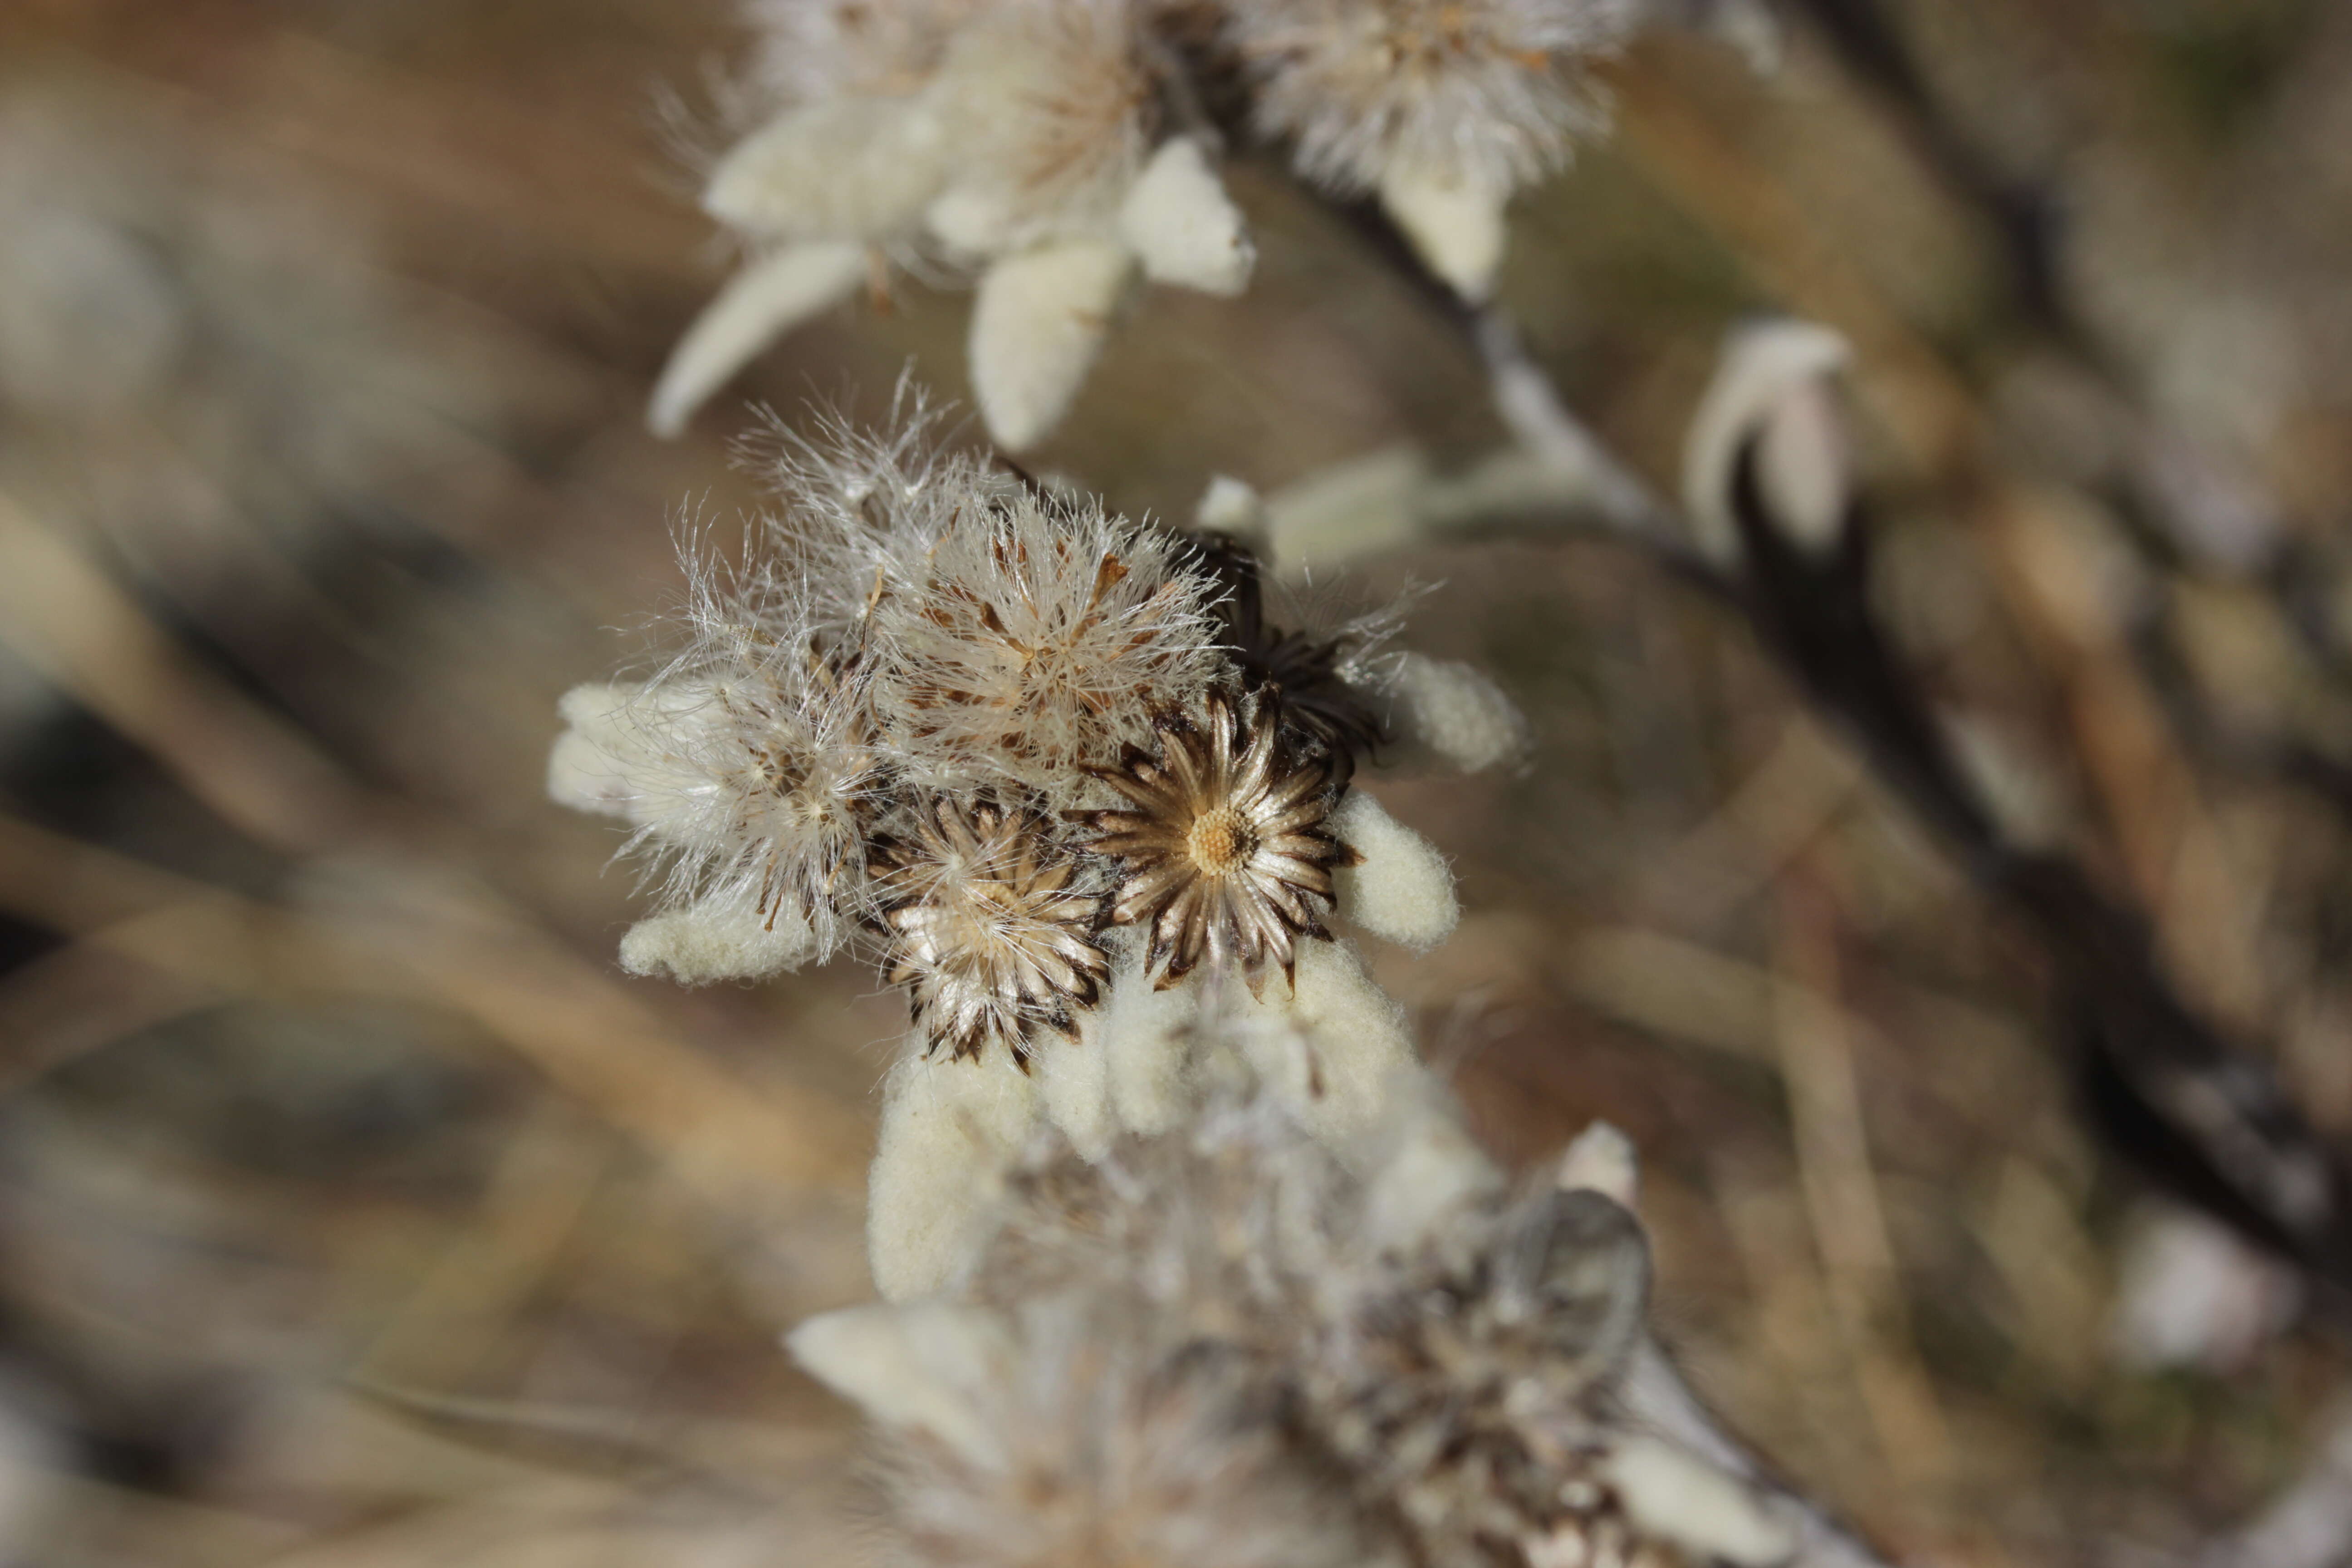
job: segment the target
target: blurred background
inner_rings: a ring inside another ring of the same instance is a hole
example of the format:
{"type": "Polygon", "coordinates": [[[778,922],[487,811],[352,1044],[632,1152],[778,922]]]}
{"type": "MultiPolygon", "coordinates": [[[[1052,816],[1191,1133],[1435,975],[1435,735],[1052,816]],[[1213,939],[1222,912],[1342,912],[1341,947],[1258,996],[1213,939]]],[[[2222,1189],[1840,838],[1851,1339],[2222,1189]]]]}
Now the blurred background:
{"type": "MultiPolygon", "coordinates": [[[[671,446],[644,434],[641,405],[669,344],[726,271],[679,149],[714,121],[746,37],[723,0],[15,0],[0,9],[0,1562],[10,1564],[827,1563],[858,1553],[849,1422],[776,1348],[798,1317],[866,1296],[858,1190],[900,1005],[856,968],[695,993],[618,974],[614,945],[641,906],[610,827],[549,805],[541,777],[562,690],[646,659],[680,592],[673,525],[759,504],[727,449],[758,399],[795,418],[814,396],[878,416],[902,367],[961,397],[965,295],[913,280],[793,336],[671,446]]],[[[1575,405],[1663,485],[1727,325],[1780,307],[1848,332],[1880,539],[1871,590],[2021,840],[2063,847],[2148,919],[2172,981],[2335,1139],[2352,1133],[2352,8],[2321,0],[1802,0],[1772,74],[1702,37],[1656,37],[1610,69],[1621,132],[1520,208],[1503,293],[1575,405]]],[[[1490,668],[1533,720],[1528,766],[1466,786],[1373,775],[1368,786],[1455,858],[1469,918],[1435,953],[1379,958],[1493,1146],[1524,1164],[1603,1115],[1636,1137],[1660,1258],[1659,1322],[1706,1397],[1798,1482],[1918,1563],[2230,1562],[2326,1568],[2352,1542],[2259,1530],[2280,1497],[2352,1498],[2341,1310],[2294,1273],[2161,1197],[2084,1127],[2045,953],[1984,899],[1720,605],[1618,546],[1561,536],[1410,546],[1318,576],[1318,602],[1365,604],[1418,584],[1410,644],[1490,668]]],[[[1150,291],[1041,460],[1129,510],[1181,521],[1214,473],[1278,488],[1403,443],[1457,465],[1499,440],[1475,362],[1449,324],[1270,167],[1234,172],[1263,258],[1244,300],[1150,291]]]]}

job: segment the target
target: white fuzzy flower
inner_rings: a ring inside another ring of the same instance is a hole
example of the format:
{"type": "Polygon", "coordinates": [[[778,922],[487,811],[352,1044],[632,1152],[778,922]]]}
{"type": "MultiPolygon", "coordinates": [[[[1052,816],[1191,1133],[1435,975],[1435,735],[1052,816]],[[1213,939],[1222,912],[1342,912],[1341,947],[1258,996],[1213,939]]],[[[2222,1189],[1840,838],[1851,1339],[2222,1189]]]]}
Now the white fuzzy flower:
{"type": "Polygon", "coordinates": [[[843,0],[769,0],[754,12],[767,34],[758,78],[781,109],[715,163],[705,188],[705,209],[753,248],[755,258],[690,331],[660,381],[649,419],[657,432],[674,434],[704,399],[769,342],[853,293],[866,268],[890,254],[927,250],[981,276],[971,334],[972,376],[982,415],[999,445],[1017,451],[1045,437],[1066,414],[1139,269],[1152,279],[1223,295],[1239,291],[1255,260],[1242,219],[1218,181],[1203,142],[1162,124],[1160,78],[1173,56],[1149,37],[1156,9],[1145,0],[953,0],[850,5],[843,0]]]}
{"type": "Polygon", "coordinates": [[[1440,276],[1468,298],[1484,298],[1502,254],[1502,211],[1513,192],[1560,166],[1576,136],[1599,130],[1605,118],[1584,67],[1622,43],[1637,17],[1635,0],[1254,0],[1230,8],[1227,35],[1255,84],[1254,117],[1264,132],[1289,142],[1301,174],[1339,192],[1376,194],[1440,276]]]}

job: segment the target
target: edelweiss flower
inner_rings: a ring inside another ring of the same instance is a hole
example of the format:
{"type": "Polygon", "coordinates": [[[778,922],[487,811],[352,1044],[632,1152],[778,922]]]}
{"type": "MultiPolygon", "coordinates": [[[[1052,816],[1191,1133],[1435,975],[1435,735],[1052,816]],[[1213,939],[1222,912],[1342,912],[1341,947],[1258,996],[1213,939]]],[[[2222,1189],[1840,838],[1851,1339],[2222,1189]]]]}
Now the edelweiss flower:
{"type": "Polygon", "coordinates": [[[1103,898],[1078,889],[1076,860],[1053,841],[1050,826],[1035,812],[985,801],[966,805],[941,798],[916,816],[913,842],[885,842],[876,852],[871,868],[884,903],[880,920],[893,938],[885,963],[886,978],[908,989],[912,1017],[929,1051],[946,1044],[953,1058],[977,1058],[991,1041],[1001,1042],[1025,1071],[1030,1033],[1040,1025],[1075,1036],[1074,1011],[1095,1005],[1109,963],[1095,938],[1103,898]]]}
{"type": "Polygon", "coordinates": [[[658,433],[676,434],[697,405],[774,337],[845,299],[875,274],[879,253],[928,249],[981,272],[971,331],[972,374],[983,418],[999,445],[1017,451],[1044,437],[1067,409],[1139,268],[1153,279],[1224,295],[1244,286],[1255,255],[1200,139],[1163,133],[1146,0],[929,0],[923,4],[772,0],[761,13],[772,39],[764,77],[786,101],[781,112],[718,161],[706,187],[705,208],[746,241],[754,258],[689,330],[660,379],[648,417],[658,433]]]}
{"type": "Polygon", "coordinates": [[[1575,136],[1600,129],[1604,116],[1583,68],[1623,42],[1636,18],[1636,0],[1252,0],[1230,7],[1227,36],[1255,86],[1255,120],[1264,132],[1290,142],[1300,174],[1343,193],[1374,193],[1436,272],[1467,298],[1486,296],[1503,252],[1503,210],[1513,192],[1560,166],[1575,136]]]}
{"type": "Polygon", "coordinates": [[[1331,764],[1326,758],[1300,754],[1281,741],[1276,703],[1259,698],[1244,721],[1223,693],[1209,695],[1204,722],[1163,718],[1157,758],[1132,751],[1119,768],[1096,773],[1135,808],[1077,813],[1098,830],[1091,850],[1127,861],[1128,876],[1116,893],[1110,920],[1122,925],[1151,921],[1150,968],[1166,964],[1155,985],[1163,989],[1184,977],[1205,958],[1214,968],[1238,964],[1256,993],[1269,960],[1295,977],[1295,935],[1329,938],[1310,899],[1334,902],[1333,868],[1348,858],[1345,848],[1320,826],[1330,811],[1331,764]]]}
{"type": "Polygon", "coordinates": [[[1192,701],[1225,670],[1208,604],[1213,584],[1184,568],[1180,544],[1168,535],[1081,505],[1048,502],[1024,492],[942,538],[885,591],[875,634],[883,662],[878,692],[886,721],[911,761],[952,773],[995,773],[1043,790],[1072,785],[1084,767],[1115,758],[1121,745],[1148,737],[1150,711],[1192,701]]]}

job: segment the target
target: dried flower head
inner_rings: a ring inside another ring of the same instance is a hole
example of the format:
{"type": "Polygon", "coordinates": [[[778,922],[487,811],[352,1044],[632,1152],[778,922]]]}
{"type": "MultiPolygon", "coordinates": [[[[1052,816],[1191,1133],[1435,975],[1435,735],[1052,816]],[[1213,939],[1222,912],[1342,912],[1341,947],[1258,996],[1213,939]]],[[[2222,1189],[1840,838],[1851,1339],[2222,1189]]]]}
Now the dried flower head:
{"type": "Polygon", "coordinates": [[[976,1058],[994,1041],[1025,1067],[1030,1035],[1040,1026],[1074,1035],[1076,1012],[1095,1005],[1109,964],[1096,939],[1103,897],[1083,890],[1076,858],[1054,840],[1052,826],[1034,810],[985,800],[968,804],[942,798],[916,813],[911,837],[880,842],[871,864],[890,942],[883,964],[887,979],[908,989],[913,1022],[931,1050],[946,1045],[952,1058],[976,1058]]]}
{"type": "Polygon", "coordinates": [[[1634,16],[1629,0],[1256,0],[1229,8],[1229,37],[1256,84],[1255,117],[1266,133],[1291,141],[1301,173],[1344,191],[1372,191],[1398,164],[1447,172],[1464,183],[1507,192],[1557,168],[1575,134],[1597,127],[1601,113],[1580,69],[1588,59],[1622,43],[1634,16]]]}
{"type": "Polygon", "coordinates": [[[1162,125],[1160,64],[1175,57],[1151,32],[1159,9],[1146,0],[767,0],[755,14],[766,35],[759,73],[770,117],[710,164],[704,208],[744,243],[751,258],[682,339],[654,394],[648,422],[667,435],[765,343],[886,276],[885,260],[926,256],[979,272],[970,355],[981,411],[1000,445],[1017,450],[1043,438],[1066,412],[1137,276],[1227,296],[1244,288],[1255,259],[1244,225],[1216,174],[1210,140],[1162,125]]]}
{"type": "Polygon", "coordinates": [[[992,773],[1036,788],[1070,784],[1081,769],[1110,761],[1125,744],[1148,737],[1150,711],[1191,701],[1225,670],[1209,605],[1214,584],[1184,566],[1183,552],[1171,536],[1084,506],[1019,493],[942,534],[922,560],[907,562],[877,610],[877,645],[884,657],[878,693],[892,733],[914,764],[961,773],[992,773]]]}
{"type": "Polygon", "coordinates": [[[1197,720],[1169,713],[1160,718],[1156,755],[1130,749],[1118,768],[1096,770],[1132,807],[1077,813],[1097,830],[1090,849],[1126,862],[1110,916],[1115,924],[1151,923],[1150,967],[1160,970],[1158,987],[1173,985],[1205,960],[1214,968],[1238,967],[1256,992],[1270,962],[1292,974],[1298,934],[1328,940],[1314,901],[1334,902],[1332,869],[1347,857],[1344,847],[1321,827],[1332,805],[1331,763],[1284,742],[1276,703],[1261,699],[1241,705],[1223,691],[1213,691],[1197,720]]]}

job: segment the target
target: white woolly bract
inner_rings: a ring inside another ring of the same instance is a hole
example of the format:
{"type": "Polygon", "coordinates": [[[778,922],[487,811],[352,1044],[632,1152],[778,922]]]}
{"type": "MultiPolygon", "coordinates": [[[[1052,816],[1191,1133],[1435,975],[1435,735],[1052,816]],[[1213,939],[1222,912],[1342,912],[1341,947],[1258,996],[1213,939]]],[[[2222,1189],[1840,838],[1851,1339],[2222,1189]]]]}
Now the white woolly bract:
{"type": "Polygon", "coordinates": [[[1256,86],[1254,113],[1261,131],[1291,141],[1301,173],[1344,191],[1368,191],[1397,163],[1449,174],[1455,182],[1505,192],[1536,179],[1562,163],[1573,136],[1599,129],[1604,116],[1581,68],[1589,58],[1620,45],[1634,20],[1632,0],[1252,0],[1228,9],[1227,37],[1256,86]]]}
{"type": "Polygon", "coordinates": [[[1114,763],[1123,743],[1148,742],[1152,714],[1190,702],[1231,667],[1218,652],[1209,580],[1182,567],[1179,544],[1168,534],[1104,513],[1094,502],[1049,502],[1024,492],[942,533],[923,559],[895,559],[875,616],[877,707],[889,742],[914,773],[1004,778],[1036,788],[1055,805],[1069,805],[1088,784],[1083,769],[1114,763]]]}

